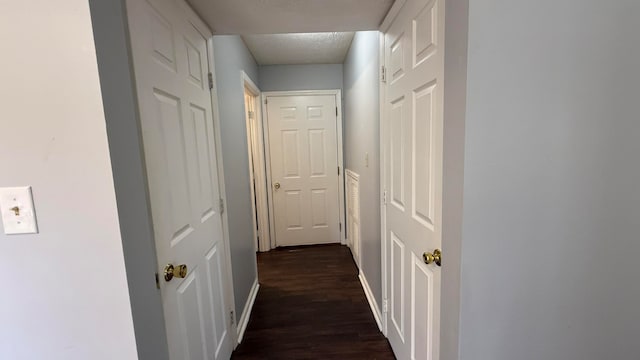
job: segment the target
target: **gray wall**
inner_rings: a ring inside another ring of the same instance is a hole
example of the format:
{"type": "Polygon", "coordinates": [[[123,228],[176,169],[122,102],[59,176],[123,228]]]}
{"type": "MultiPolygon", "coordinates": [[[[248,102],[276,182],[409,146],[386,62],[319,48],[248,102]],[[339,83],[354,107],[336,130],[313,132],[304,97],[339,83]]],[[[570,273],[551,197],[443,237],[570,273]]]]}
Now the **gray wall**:
{"type": "Polygon", "coordinates": [[[462,259],[461,330],[460,356],[464,360],[554,360],[637,359],[640,353],[640,269],[638,262],[640,239],[638,224],[640,217],[640,50],[640,3],[636,0],[601,1],[591,0],[489,0],[472,2],[469,9],[469,40],[462,259]]]}
{"type": "Polygon", "coordinates": [[[0,187],[32,185],[40,234],[6,236],[0,228],[0,261],[3,271],[0,305],[0,359],[98,360],[119,359],[137,359],[136,347],[112,173],[89,7],[87,0],[56,2],[45,0],[3,2],[0,14],[0,41],[3,47],[0,68],[0,187]]]}
{"type": "Polygon", "coordinates": [[[306,90],[319,90],[342,89],[343,83],[343,64],[310,64],[308,65],[276,65],[260,66],[259,71],[259,78],[261,91],[283,91],[306,90]]]}
{"type": "Polygon", "coordinates": [[[257,277],[256,258],[253,227],[253,213],[251,201],[248,153],[244,107],[244,90],[241,78],[242,70],[258,85],[258,66],[239,35],[213,36],[214,54],[219,107],[226,201],[235,298],[235,308],[238,319],[241,315],[253,284],[257,277]]]}
{"type": "Polygon", "coordinates": [[[344,64],[344,143],[345,167],[359,174],[360,189],[361,263],[362,271],[369,284],[379,306],[382,306],[380,222],[380,148],[379,75],[379,51],[380,33],[376,31],[356,32],[344,64]],[[365,157],[368,152],[369,166],[365,165],[365,157]]]}

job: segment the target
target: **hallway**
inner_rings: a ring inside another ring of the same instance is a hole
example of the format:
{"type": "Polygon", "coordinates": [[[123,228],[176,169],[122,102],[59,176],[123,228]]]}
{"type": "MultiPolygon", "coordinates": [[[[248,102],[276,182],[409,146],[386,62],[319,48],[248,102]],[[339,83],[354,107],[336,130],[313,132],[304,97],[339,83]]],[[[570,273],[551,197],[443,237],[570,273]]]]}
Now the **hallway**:
{"type": "Polygon", "coordinates": [[[234,353],[231,359],[395,359],[386,339],[379,331],[358,278],[358,271],[346,246],[326,245],[282,248],[258,254],[258,267],[260,288],[244,338],[234,353]]]}

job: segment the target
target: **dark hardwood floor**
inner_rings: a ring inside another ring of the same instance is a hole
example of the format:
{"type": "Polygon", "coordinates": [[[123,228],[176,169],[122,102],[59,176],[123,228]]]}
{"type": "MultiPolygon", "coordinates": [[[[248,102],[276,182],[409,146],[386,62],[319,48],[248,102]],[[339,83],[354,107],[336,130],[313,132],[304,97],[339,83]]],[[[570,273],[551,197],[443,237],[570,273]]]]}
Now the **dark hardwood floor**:
{"type": "Polygon", "coordinates": [[[388,341],[379,331],[358,278],[358,272],[347,247],[339,245],[318,245],[304,247],[282,248],[258,254],[258,265],[260,288],[244,338],[233,354],[231,359],[395,359],[388,341]]]}

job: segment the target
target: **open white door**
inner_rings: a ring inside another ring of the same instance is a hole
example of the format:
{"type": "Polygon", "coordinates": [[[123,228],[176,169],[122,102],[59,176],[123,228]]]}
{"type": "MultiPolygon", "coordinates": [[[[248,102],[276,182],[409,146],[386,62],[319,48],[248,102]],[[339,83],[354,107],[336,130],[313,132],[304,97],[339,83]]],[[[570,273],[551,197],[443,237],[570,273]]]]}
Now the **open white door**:
{"type": "Polygon", "coordinates": [[[441,268],[433,261],[427,265],[423,259],[423,253],[439,254],[434,250],[441,248],[443,107],[444,0],[407,0],[385,35],[385,62],[387,69],[387,80],[385,103],[384,180],[386,195],[386,230],[385,234],[388,312],[387,317],[388,337],[398,359],[439,359],[440,317],[440,291],[441,268]]]}
{"type": "Polygon", "coordinates": [[[277,246],[285,246],[341,242],[340,175],[338,153],[338,109],[335,95],[302,94],[287,96],[267,96],[267,111],[271,194],[273,219],[275,224],[275,237],[277,246]]]}
{"type": "Polygon", "coordinates": [[[127,6],[142,131],[158,263],[159,283],[163,302],[170,356],[171,360],[229,359],[233,346],[229,299],[230,289],[225,247],[220,214],[218,210],[219,193],[210,86],[208,80],[209,67],[207,41],[211,34],[182,0],[127,0],[127,6]],[[165,272],[169,264],[174,265],[174,271],[165,272]]]}

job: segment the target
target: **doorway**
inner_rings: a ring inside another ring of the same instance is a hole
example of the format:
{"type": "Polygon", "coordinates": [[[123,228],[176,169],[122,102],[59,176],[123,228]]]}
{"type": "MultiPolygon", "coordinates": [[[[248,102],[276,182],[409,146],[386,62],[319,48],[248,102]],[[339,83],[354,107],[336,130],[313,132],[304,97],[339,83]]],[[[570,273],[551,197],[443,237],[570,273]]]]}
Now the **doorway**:
{"type": "Polygon", "coordinates": [[[344,243],[344,185],[342,151],[342,122],[340,89],[326,91],[272,92],[263,94],[265,121],[265,157],[266,161],[271,233],[273,247],[337,243],[344,243]]]}
{"type": "Polygon", "coordinates": [[[249,161],[249,169],[251,200],[253,218],[254,242],[256,250],[261,252],[268,251],[272,248],[271,243],[271,238],[269,230],[269,218],[266,183],[266,174],[264,156],[264,145],[262,111],[260,105],[260,100],[261,94],[258,87],[244,71],[241,71],[242,81],[244,88],[244,101],[247,136],[247,141],[249,161]]]}

